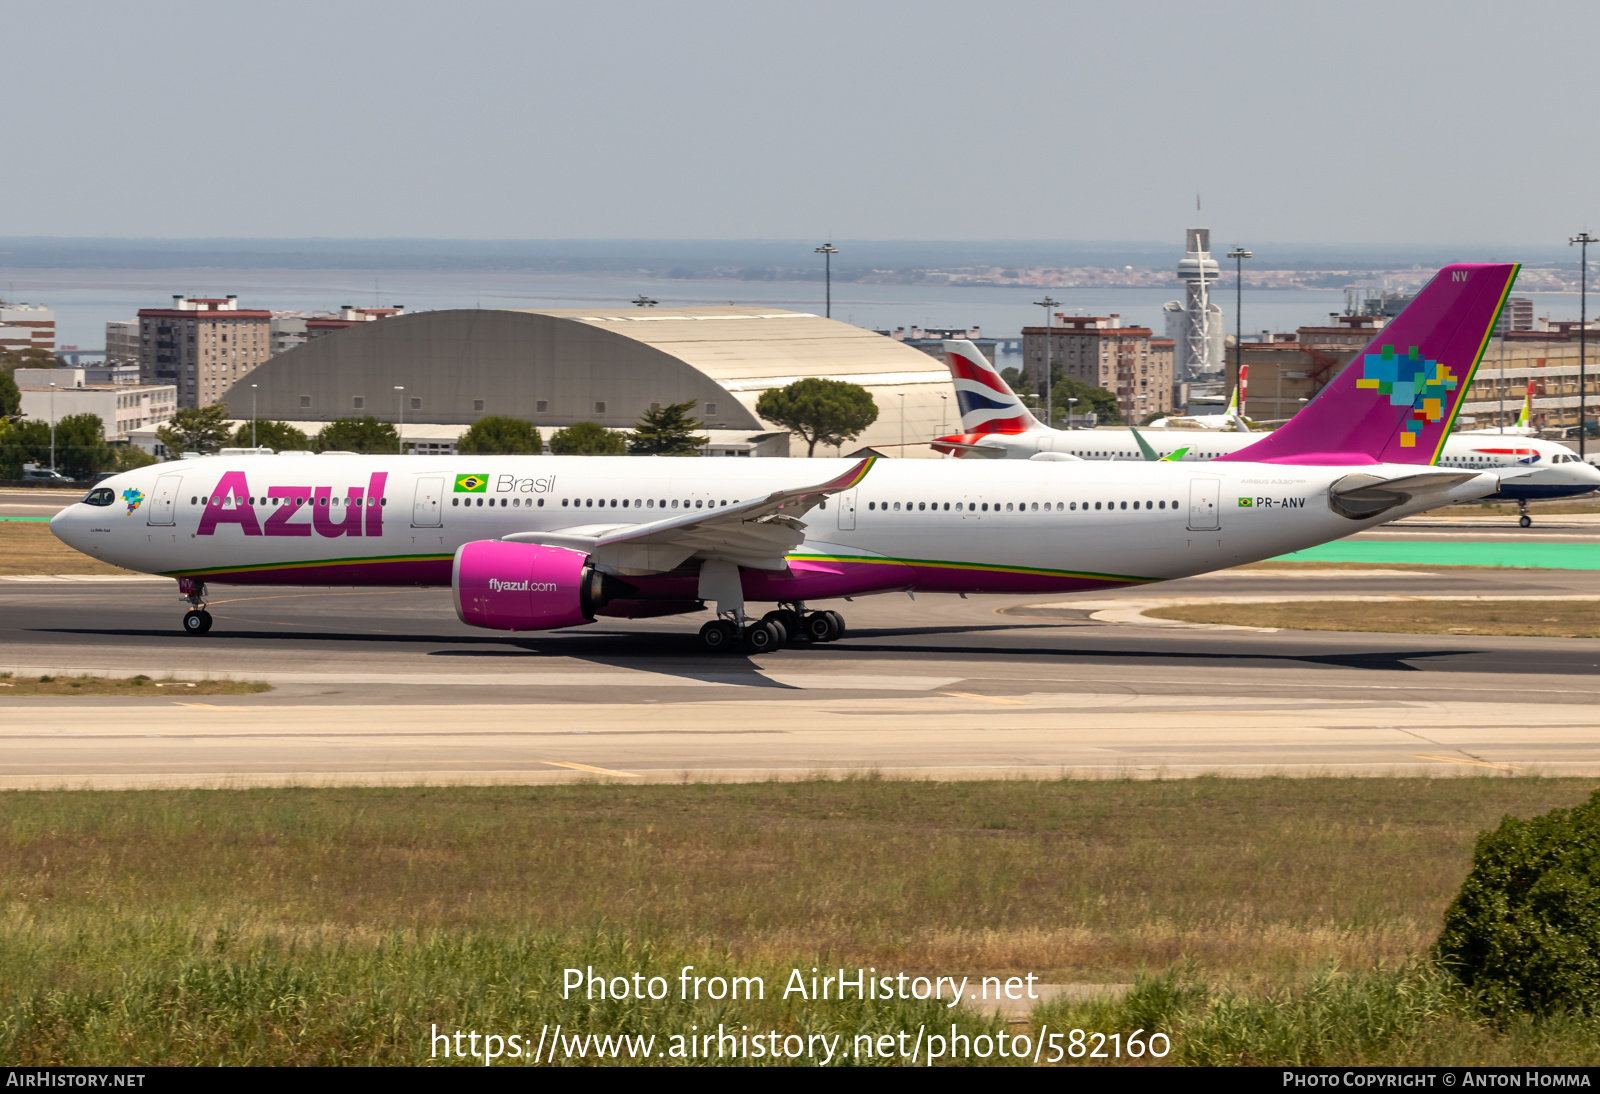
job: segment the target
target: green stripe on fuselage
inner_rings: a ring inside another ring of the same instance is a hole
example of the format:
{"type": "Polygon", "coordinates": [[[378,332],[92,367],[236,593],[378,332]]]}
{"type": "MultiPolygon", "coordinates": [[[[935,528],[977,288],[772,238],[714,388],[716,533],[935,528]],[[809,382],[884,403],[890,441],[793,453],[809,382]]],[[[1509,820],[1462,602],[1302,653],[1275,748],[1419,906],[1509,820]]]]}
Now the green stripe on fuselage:
{"type": "Polygon", "coordinates": [[[1059,570],[1044,568],[880,556],[813,554],[794,553],[787,556],[791,560],[850,563],[889,564],[931,568],[966,570],[977,572],[1011,573],[1058,577],[1068,577],[1134,583],[1147,583],[1163,580],[1159,578],[1089,572],[1059,570]]]}
{"type": "Polygon", "coordinates": [[[301,568],[311,568],[401,562],[453,561],[454,553],[444,554],[404,555],[368,557],[352,557],[336,559],[311,560],[276,563],[174,570],[160,572],[166,576],[200,576],[217,573],[248,573],[301,568]]]}

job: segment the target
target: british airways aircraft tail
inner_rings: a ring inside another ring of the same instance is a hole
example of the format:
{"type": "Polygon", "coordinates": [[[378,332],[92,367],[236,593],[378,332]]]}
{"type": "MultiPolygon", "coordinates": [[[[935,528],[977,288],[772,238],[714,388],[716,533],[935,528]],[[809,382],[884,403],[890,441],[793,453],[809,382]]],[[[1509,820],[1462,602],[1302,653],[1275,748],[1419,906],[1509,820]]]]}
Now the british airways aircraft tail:
{"type": "Polygon", "coordinates": [[[995,368],[972,341],[965,340],[945,340],[944,347],[961,414],[961,429],[964,434],[980,434],[997,433],[1014,434],[1041,430],[1045,428],[1011,390],[995,368]]]}
{"type": "Polygon", "coordinates": [[[1520,267],[1516,264],[1458,264],[1445,267],[1425,286],[1418,296],[1295,417],[1256,444],[1222,457],[1218,461],[1326,465],[1435,463],[1520,267]]]}

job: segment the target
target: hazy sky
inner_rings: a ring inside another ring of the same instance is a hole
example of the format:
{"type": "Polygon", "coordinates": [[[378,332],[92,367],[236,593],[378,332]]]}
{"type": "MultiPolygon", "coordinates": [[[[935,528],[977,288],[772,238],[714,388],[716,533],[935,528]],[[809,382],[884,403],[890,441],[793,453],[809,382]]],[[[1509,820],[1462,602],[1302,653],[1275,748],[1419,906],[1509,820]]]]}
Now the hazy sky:
{"type": "Polygon", "coordinates": [[[821,239],[1176,239],[1196,219],[1215,228],[1220,242],[1550,243],[1599,224],[1600,145],[1592,129],[1600,62],[1585,50],[1600,28],[1600,5],[1589,2],[1128,2],[764,2],[443,3],[274,0],[273,4],[0,0],[8,48],[0,74],[5,160],[0,236],[821,239]]]}

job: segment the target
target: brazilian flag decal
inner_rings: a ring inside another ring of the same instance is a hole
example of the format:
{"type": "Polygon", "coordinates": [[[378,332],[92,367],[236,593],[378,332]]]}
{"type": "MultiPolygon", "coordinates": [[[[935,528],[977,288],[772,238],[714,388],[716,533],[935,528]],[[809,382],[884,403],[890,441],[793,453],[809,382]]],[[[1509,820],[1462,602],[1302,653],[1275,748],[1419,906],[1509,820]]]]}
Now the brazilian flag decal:
{"type": "Polygon", "coordinates": [[[455,476],[454,487],[454,493],[485,493],[488,479],[486,474],[464,474],[455,476]]]}
{"type": "Polygon", "coordinates": [[[1253,502],[1251,498],[1241,497],[1238,500],[1238,507],[1245,508],[1249,508],[1253,506],[1253,502]]]}

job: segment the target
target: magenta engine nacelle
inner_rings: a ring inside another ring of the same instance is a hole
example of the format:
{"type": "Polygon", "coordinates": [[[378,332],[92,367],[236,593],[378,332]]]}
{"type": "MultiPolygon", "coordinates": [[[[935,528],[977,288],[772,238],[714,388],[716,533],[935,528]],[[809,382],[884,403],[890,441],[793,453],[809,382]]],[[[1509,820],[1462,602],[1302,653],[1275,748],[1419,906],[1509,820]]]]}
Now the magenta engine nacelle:
{"type": "Polygon", "coordinates": [[[546,630],[592,623],[595,610],[605,602],[609,584],[620,584],[589,567],[585,554],[564,548],[490,540],[467,542],[455,554],[452,572],[453,601],[459,618],[467,625],[509,631],[546,630]]]}

